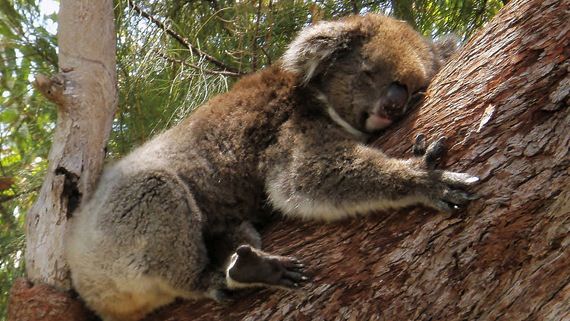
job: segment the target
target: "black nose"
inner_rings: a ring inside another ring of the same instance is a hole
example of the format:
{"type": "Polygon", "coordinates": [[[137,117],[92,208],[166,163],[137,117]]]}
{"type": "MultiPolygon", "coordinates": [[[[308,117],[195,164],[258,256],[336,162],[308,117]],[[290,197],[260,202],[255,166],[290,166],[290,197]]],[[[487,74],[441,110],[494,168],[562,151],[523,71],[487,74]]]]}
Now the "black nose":
{"type": "Polygon", "coordinates": [[[394,82],[394,83],[390,84],[386,93],[386,106],[384,107],[387,113],[392,116],[396,116],[401,114],[405,111],[405,107],[407,103],[408,99],[408,92],[407,87],[398,83],[394,82]]]}

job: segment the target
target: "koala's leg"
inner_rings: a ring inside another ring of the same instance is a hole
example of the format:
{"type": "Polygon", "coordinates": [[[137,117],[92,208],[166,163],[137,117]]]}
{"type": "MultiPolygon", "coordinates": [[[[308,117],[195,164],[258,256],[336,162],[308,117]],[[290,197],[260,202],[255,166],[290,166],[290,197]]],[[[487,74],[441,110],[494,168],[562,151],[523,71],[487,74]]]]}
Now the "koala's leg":
{"type": "Polygon", "coordinates": [[[293,288],[297,287],[307,279],[302,272],[303,265],[294,258],[274,255],[261,251],[261,237],[253,225],[248,221],[244,221],[240,225],[228,229],[221,235],[206,237],[206,244],[211,261],[219,268],[224,278],[224,282],[227,289],[236,289],[250,287],[270,287],[293,288]]]}
{"type": "Polygon", "coordinates": [[[160,306],[170,303],[177,297],[195,298],[207,295],[207,289],[199,286],[206,283],[211,286],[214,282],[204,282],[208,260],[202,233],[203,220],[200,211],[187,188],[176,175],[163,170],[142,170],[137,173],[124,174],[119,171],[107,173],[92,199],[74,215],[66,241],[66,254],[71,270],[73,285],[88,305],[106,320],[137,320],[160,306]]]}
{"type": "Polygon", "coordinates": [[[248,245],[260,249],[262,245],[261,242],[261,236],[252,224],[248,221],[243,221],[242,223],[236,226],[226,228],[223,233],[211,234],[206,233],[205,237],[205,241],[209,256],[212,265],[218,267],[220,271],[224,271],[230,257],[240,245],[248,245]]]}
{"type": "MultiPolygon", "coordinates": [[[[399,208],[416,204],[422,204],[441,211],[452,212],[474,198],[464,190],[478,182],[478,178],[467,174],[433,169],[433,165],[444,151],[442,139],[425,148],[425,137],[419,137],[416,142],[415,154],[423,157],[407,160],[390,158],[379,150],[349,141],[322,140],[324,141],[293,145],[289,155],[294,155],[269,171],[266,181],[266,191],[273,206],[288,215],[315,219],[332,220],[339,219],[356,214],[389,208],[399,208]]],[[[315,132],[313,137],[320,137],[323,135],[315,132]]]]}

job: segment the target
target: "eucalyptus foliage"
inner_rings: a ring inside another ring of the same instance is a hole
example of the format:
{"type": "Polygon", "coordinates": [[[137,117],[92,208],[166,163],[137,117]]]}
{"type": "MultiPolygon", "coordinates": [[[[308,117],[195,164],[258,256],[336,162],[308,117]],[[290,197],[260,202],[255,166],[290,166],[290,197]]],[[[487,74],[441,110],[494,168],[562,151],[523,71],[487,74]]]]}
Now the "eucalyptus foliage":
{"type": "Polygon", "coordinates": [[[37,5],[31,1],[12,1],[0,0],[0,319],[4,318],[10,285],[13,279],[23,273],[23,253],[24,243],[23,228],[25,211],[30,207],[39,188],[46,166],[46,160],[54,125],[55,111],[54,106],[49,103],[32,88],[30,81],[36,73],[51,73],[57,70],[56,40],[54,35],[49,33],[44,27],[52,17],[47,17],[40,14],[37,5]]]}
{"type": "MultiPolygon", "coordinates": [[[[453,32],[465,40],[496,13],[505,1],[493,0],[410,0],[347,1],[251,0],[240,1],[218,0],[181,1],[119,0],[116,5],[119,110],[115,118],[108,154],[109,159],[118,158],[156,133],[174,124],[212,96],[226,90],[240,75],[249,73],[274,63],[284,51],[286,45],[303,26],[322,20],[358,13],[383,12],[408,21],[424,34],[432,37],[453,32]]],[[[4,319],[8,291],[13,278],[23,274],[23,236],[24,214],[34,200],[44,175],[56,115],[54,106],[35,91],[31,83],[37,73],[52,75],[57,72],[57,42],[54,32],[49,32],[57,21],[57,15],[42,13],[38,2],[27,0],[0,0],[0,300],[0,320],[4,319]]]]}

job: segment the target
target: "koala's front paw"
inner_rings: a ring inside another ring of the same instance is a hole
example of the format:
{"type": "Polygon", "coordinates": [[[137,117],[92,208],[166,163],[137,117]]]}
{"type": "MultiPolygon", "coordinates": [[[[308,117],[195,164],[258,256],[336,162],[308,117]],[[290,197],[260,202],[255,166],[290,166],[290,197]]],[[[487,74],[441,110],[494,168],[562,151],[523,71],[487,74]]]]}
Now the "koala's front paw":
{"type": "Polygon", "coordinates": [[[228,271],[228,277],[237,287],[262,286],[288,288],[298,288],[309,279],[303,272],[304,266],[301,262],[294,258],[269,254],[246,245],[241,245],[236,252],[237,257],[228,271]]]}
{"type": "Polygon", "coordinates": [[[464,190],[478,183],[479,179],[478,177],[464,173],[445,171],[431,171],[429,175],[433,183],[428,187],[426,193],[429,199],[429,205],[437,210],[445,212],[455,212],[470,201],[479,198],[475,195],[464,190]]]}
{"type": "Polygon", "coordinates": [[[412,149],[414,156],[420,158],[420,166],[427,169],[433,169],[437,167],[442,158],[445,154],[447,150],[446,151],[445,145],[446,137],[442,136],[428,146],[426,136],[421,133],[416,136],[414,144],[412,149]]]}
{"type": "Polygon", "coordinates": [[[478,198],[478,197],[464,190],[474,185],[479,181],[478,177],[464,173],[445,171],[437,171],[432,169],[436,168],[447,151],[445,147],[446,137],[442,136],[428,146],[425,134],[417,134],[412,150],[415,156],[419,158],[416,162],[420,168],[426,169],[431,182],[426,188],[425,193],[428,195],[429,201],[428,205],[440,211],[449,212],[455,211],[470,201],[478,198]]]}

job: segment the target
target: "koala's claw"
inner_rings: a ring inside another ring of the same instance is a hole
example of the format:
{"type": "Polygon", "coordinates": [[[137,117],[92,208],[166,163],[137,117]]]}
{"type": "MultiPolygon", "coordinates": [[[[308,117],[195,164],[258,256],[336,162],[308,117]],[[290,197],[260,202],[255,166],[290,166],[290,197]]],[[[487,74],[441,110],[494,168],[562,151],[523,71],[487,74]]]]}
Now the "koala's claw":
{"type": "Polygon", "coordinates": [[[446,137],[442,136],[435,141],[431,143],[428,147],[425,153],[424,158],[426,164],[428,168],[432,168],[436,167],[441,159],[445,154],[447,150],[446,151],[445,145],[446,137]]]}
{"type": "Polygon", "coordinates": [[[466,173],[443,171],[441,176],[441,180],[446,184],[457,187],[466,188],[474,185],[479,182],[479,178],[466,173]]]}
{"type": "Polygon", "coordinates": [[[456,211],[471,201],[480,198],[476,195],[463,190],[479,182],[479,178],[465,173],[442,171],[434,171],[438,177],[436,179],[439,183],[439,187],[433,188],[435,195],[431,196],[435,199],[433,202],[433,207],[441,211],[450,213],[456,211]]]}
{"type": "Polygon", "coordinates": [[[414,156],[423,158],[423,165],[429,169],[432,169],[436,167],[443,156],[445,155],[446,151],[445,145],[446,137],[444,136],[439,137],[435,142],[432,142],[428,147],[426,136],[421,133],[416,136],[412,149],[414,156]]]}
{"type": "Polygon", "coordinates": [[[423,156],[426,152],[427,146],[427,141],[426,137],[423,133],[419,133],[421,134],[416,135],[414,143],[412,149],[414,156],[419,157],[423,156]]]}
{"type": "Polygon", "coordinates": [[[471,194],[463,191],[457,190],[448,190],[444,192],[443,198],[446,202],[457,206],[466,204],[468,202],[473,199],[472,198],[471,194]]]}
{"type": "Polygon", "coordinates": [[[426,136],[421,133],[416,136],[412,150],[415,157],[417,157],[412,163],[422,169],[426,170],[431,179],[431,183],[427,186],[424,192],[428,194],[430,200],[427,205],[443,212],[454,212],[470,201],[479,198],[473,194],[463,191],[479,182],[479,178],[465,173],[453,172],[435,169],[447,151],[445,145],[446,137],[442,136],[428,146],[426,136]]]}
{"type": "Polygon", "coordinates": [[[282,266],[282,274],[279,280],[277,285],[289,288],[298,288],[302,286],[309,279],[304,273],[304,264],[303,264],[295,258],[279,256],[273,256],[272,259],[276,260],[276,264],[282,266]]]}

